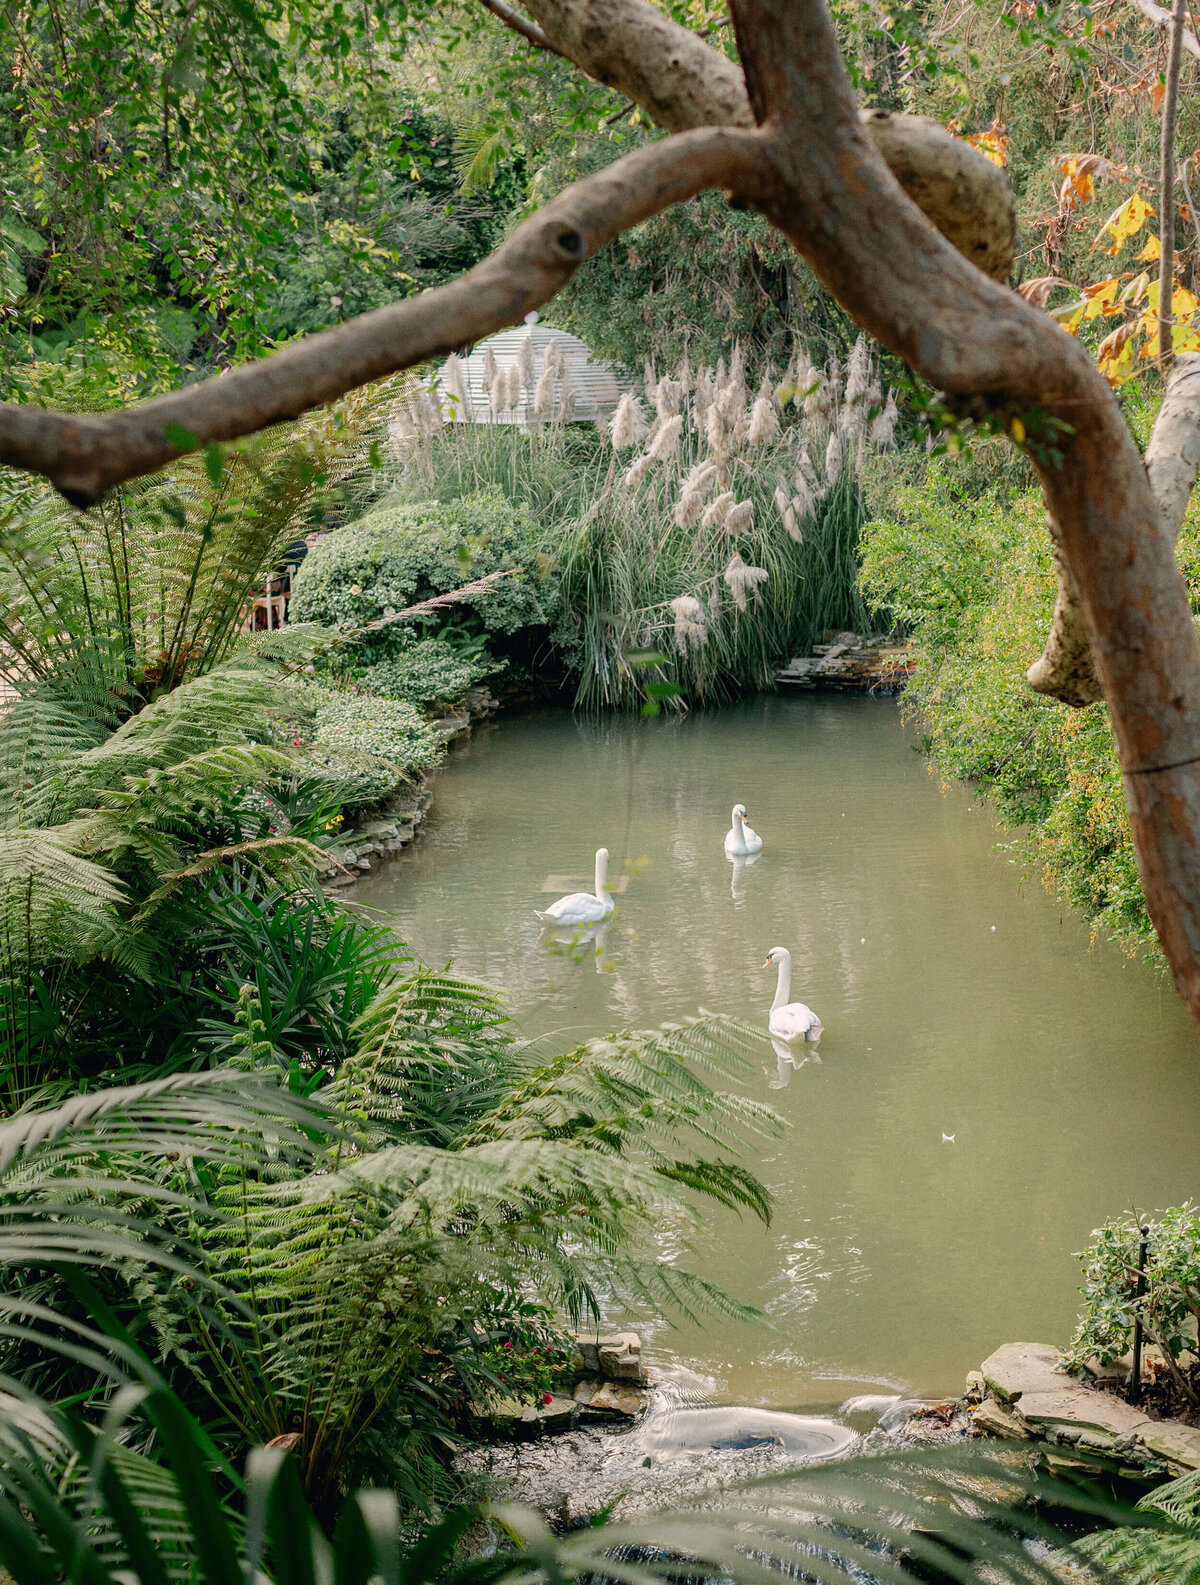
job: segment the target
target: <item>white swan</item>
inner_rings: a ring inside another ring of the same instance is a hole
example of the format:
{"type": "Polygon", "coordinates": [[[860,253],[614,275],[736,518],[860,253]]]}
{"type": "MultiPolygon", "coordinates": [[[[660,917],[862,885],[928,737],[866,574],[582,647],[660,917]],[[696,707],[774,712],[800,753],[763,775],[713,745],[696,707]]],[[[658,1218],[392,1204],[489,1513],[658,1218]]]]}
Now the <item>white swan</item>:
{"type": "Polygon", "coordinates": [[[751,828],[745,824],[747,810],[743,804],[736,804],[732,811],[732,825],[724,840],[724,849],[727,857],[744,856],[759,853],[763,846],[763,839],[751,828]]]}
{"type": "Polygon", "coordinates": [[[545,924],[591,926],[608,918],[614,913],[615,903],[606,888],[607,868],[609,855],[607,848],[599,848],[595,857],[595,894],[582,892],[570,894],[557,900],[546,911],[536,910],[537,915],[545,924]]]}
{"type": "Polygon", "coordinates": [[[769,952],[764,965],[778,964],[778,977],[776,993],[770,1012],[768,1025],[770,1034],[790,1044],[801,1041],[814,1043],[820,1039],[823,1029],[820,1019],[810,1008],[800,1002],[788,1002],[791,986],[792,960],[789,950],[776,946],[769,952]]]}

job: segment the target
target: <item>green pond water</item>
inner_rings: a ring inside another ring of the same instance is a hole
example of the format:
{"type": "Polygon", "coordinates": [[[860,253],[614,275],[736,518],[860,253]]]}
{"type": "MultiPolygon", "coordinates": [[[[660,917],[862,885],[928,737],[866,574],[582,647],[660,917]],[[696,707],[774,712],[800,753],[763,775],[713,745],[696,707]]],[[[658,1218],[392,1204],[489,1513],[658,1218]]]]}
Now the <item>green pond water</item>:
{"type": "MultiPolygon", "coordinates": [[[[1170,985],[1103,942],[1010,860],[991,814],[964,789],[942,790],[928,773],[892,700],[768,697],[682,720],[586,720],[553,710],[486,726],[436,774],[433,807],[417,842],[352,894],[387,917],[427,961],[506,988],[525,1031],[567,1043],[615,1028],[652,1026],[708,1008],[765,1025],[776,979],[760,966],[772,945],[789,947],[796,963],[792,997],[810,1003],[826,1025],[818,1063],[781,1064],[767,1044],[746,1089],[785,1115],[790,1128],[757,1149],[751,1164],[778,1197],[773,1226],[708,1209],[693,1267],[763,1309],[769,1324],[642,1325],[648,1353],[716,1401],[816,1410],[865,1391],[939,1395],[960,1389],[964,1373],[1005,1340],[1066,1341],[1077,1309],[1077,1251],[1100,1220],[1131,1205],[1155,1210],[1198,1191],[1200,1049],[1170,985]],[[547,906],[550,877],[569,877],[559,890],[590,889],[593,852],[603,843],[628,881],[601,947],[574,958],[544,941],[534,909],[547,906]],[[734,801],[743,801],[766,846],[757,862],[737,873],[721,848],[734,801]]],[[[663,1228],[662,1255],[674,1255],[674,1232],[663,1228]]]]}

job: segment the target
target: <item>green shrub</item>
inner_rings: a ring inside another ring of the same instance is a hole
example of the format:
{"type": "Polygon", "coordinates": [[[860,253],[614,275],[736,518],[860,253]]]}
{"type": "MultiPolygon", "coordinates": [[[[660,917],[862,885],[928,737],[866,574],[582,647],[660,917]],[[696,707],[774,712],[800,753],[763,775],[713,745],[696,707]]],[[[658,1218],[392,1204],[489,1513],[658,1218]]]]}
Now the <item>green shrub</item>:
{"type": "Polygon", "coordinates": [[[445,742],[413,704],[348,688],[339,690],[308,679],[297,691],[313,722],[307,769],[310,776],[325,776],[349,815],[383,801],[416,776],[438,763],[445,742]]]}
{"type": "Polygon", "coordinates": [[[441,739],[413,706],[402,701],[348,690],[325,689],[318,684],[308,684],[313,693],[315,743],[375,756],[406,772],[426,769],[439,759],[441,739]]]}
{"type": "Polygon", "coordinates": [[[446,504],[433,502],[381,507],[354,524],[331,533],[310,552],[298,573],[290,614],[298,621],[364,624],[497,571],[522,568],[488,591],[459,606],[475,612],[489,633],[511,634],[524,627],[548,624],[554,611],[554,590],[534,572],[534,524],[529,514],[497,493],[472,496],[446,504]]]}
{"type": "MultiPolygon", "coordinates": [[[[888,519],[868,523],[863,536],[863,586],[869,599],[910,628],[918,666],[905,701],[925,729],[924,746],[941,772],[975,783],[994,800],[1004,820],[1025,827],[1017,843],[1047,886],[1081,908],[1099,927],[1129,947],[1156,950],[1136,867],[1111,723],[1103,704],[1076,711],[1028,689],[1025,670],[1042,651],[1054,605],[1055,577],[1042,503],[1031,493],[962,489],[950,463],[934,462],[922,484],[893,491],[888,519]]],[[[1192,513],[1180,541],[1180,560],[1196,594],[1198,525],[1192,513]]]]}
{"type": "Polygon", "coordinates": [[[1078,1255],[1084,1266],[1084,1309],[1064,1363],[1071,1369],[1080,1370],[1089,1359],[1111,1364],[1130,1350],[1135,1319],[1140,1310],[1145,1334],[1162,1352],[1176,1384],[1192,1404],[1200,1404],[1197,1388],[1197,1324],[1200,1320],[1200,1207],[1189,1201],[1144,1224],[1148,1229],[1145,1290],[1139,1301],[1137,1294],[1138,1272],[1139,1219],[1110,1220],[1094,1232],[1091,1244],[1078,1255]]]}
{"type": "Polygon", "coordinates": [[[393,700],[403,700],[418,706],[443,706],[457,703],[472,686],[497,668],[495,663],[457,648],[435,637],[427,637],[416,642],[392,657],[367,666],[359,677],[360,686],[374,694],[393,700]]]}

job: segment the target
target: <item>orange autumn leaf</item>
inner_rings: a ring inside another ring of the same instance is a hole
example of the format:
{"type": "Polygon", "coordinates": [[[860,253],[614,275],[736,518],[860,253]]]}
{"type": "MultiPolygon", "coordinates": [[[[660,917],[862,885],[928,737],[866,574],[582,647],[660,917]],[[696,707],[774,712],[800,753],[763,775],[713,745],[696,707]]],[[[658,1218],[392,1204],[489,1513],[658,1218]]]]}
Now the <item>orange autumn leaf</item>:
{"type": "Polygon", "coordinates": [[[1133,340],[1134,324],[1128,323],[1119,326],[1103,339],[1097,351],[1097,363],[1100,370],[1111,384],[1118,385],[1133,374],[1133,340]]]}
{"type": "Polygon", "coordinates": [[[1151,107],[1153,112],[1156,113],[1160,110],[1165,96],[1165,84],[1160,80],[1154,84],[1151,93],[1151,107]]]}
{"type": "Polygon", "coordinates": [[[968,135],[965,140],[995,165],[1002,167],[1007,164],[1007,148],[1010,140],[998,118],[993,121],[990,128],[982,132],[968,135]]]}

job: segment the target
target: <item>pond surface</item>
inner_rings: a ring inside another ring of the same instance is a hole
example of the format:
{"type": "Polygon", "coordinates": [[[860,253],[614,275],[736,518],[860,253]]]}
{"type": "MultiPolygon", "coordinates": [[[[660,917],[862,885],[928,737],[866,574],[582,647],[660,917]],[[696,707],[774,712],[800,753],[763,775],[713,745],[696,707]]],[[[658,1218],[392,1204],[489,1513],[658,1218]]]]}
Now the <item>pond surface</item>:
{"type": "Polygon", "coordinates": [[[550,711],[486,726],[435,777],[433,807],[418,841],[353,895],[385,913],[427,961],[508,989],[524,1029],[567,1044],[616,1027],[650,1027],[709,1008],[765,1025],[776,976],[761,966],[769,947],[788,946],[795,957],[794,998],[810,1003],[826,1026],[818,1062],[779,1064],[767,1044],[748,1091],[783,1112],[791,1126],[750,1162],[778,1197],[773,1226],[704,1209],[705,1230],[692,1266],[767,1312],[768,1326],[723,1322],[642,1329],[652,1363],[671,1361],[706,1400],[817,1410],[869,1389],[937,1396],[961,1389],[964,1373],[1005,1340],[1066,1342],[1074,1322],[1079,1269],[1071,1257],[1105,1215],[1177,1203],[1197,1190],[1200,1049],[1170,985],[1103,942],[1010,860],[990,813],[964,789],[942,790],[928,774],[892,701],[811,696],[763,698],[685,720],[588,720],[550,711]],[[611,875],[630,877],[599,954],[557,955],[539,936],[551,876],[589,890],[594,849],[611,849],[611,875]],[[766,842],[758,861],[736,874],[721,845],[737,800],[766,842]]]}

